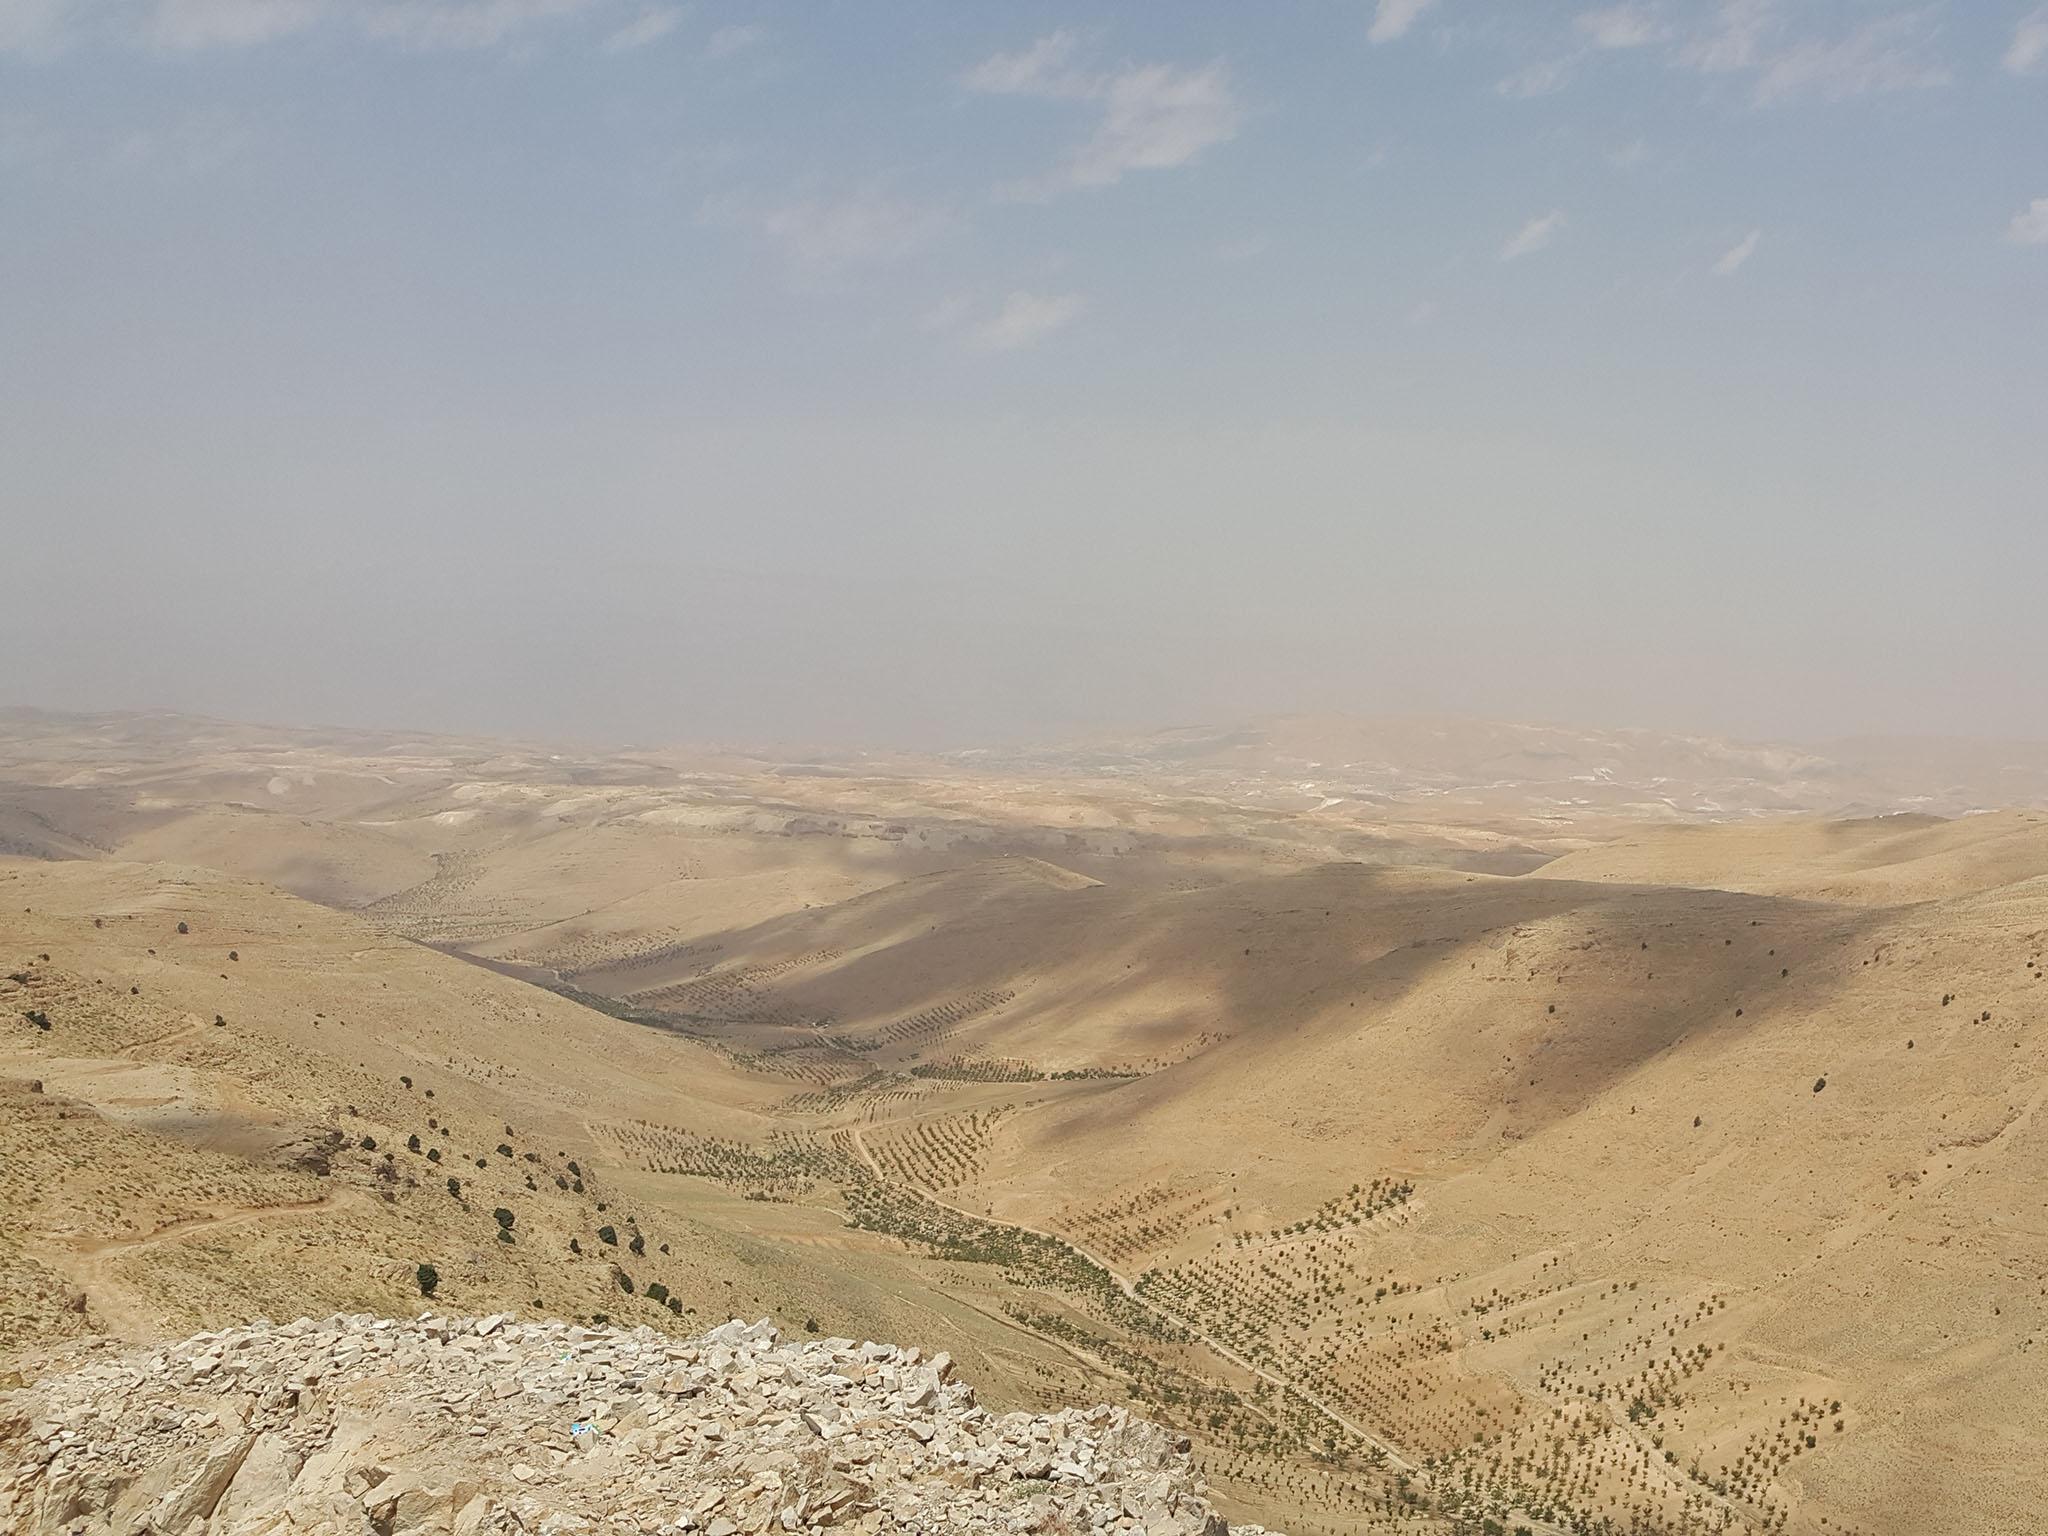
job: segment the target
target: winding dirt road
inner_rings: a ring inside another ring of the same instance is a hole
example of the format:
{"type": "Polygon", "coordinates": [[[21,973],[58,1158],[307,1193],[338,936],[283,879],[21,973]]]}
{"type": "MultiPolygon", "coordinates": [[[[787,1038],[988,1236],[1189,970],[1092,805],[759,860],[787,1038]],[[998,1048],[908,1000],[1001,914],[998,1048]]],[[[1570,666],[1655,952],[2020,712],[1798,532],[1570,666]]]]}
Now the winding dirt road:
{"type": "Polygon", "coordinates": [[[352,1190],[333,1190],[314,1201],[232,1207],[176,1221],[144,1234],[89,1240],[48,1251],[43,1257],[85,1294],[88,1304],[115,1334],[134,1339],[148,1338],[161,1327],[161,1316],[127,1290],[111,1272],[116,1262],[136,1253],[221,1230],[279,1219],[290,1220],[344,1207],[356,1197],[352,1190]]]}

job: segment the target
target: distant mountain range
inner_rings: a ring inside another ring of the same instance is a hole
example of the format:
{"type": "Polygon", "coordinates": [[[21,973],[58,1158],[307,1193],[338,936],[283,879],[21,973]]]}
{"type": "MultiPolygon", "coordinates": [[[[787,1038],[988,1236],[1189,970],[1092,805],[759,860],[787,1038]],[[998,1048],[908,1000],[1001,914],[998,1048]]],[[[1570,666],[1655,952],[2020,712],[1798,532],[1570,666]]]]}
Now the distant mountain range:
{"type": "Polygon", "coordinates": [[[1850,816],[1914,813],[1953,816],[1994,809],[2048,805],[2048,742],[1866,737],[1815,743],[1758,742],[1646,729],[1603,729],[1444,717],[1289,714],[1037,745],[966,748],[936,753],[706,744],[630,749],[414,732],[246,724],[165,712],[89,714],[0,706],[0,781],[64,786],[149,781],[153,771],[181,772],[199,761],[289,771],[309,753],[380,762],[397,777],[455,769],[481,777],[565,783],[637,783],[680,769],[819,778],[1080,777],[1156,785],[1272,810],[1400,810],[1402,816],[1711,820],[1778,814],[1850,816]]]}
{"type": "Polygon", "coordinates": [[[963,768],[1164,779],[1255,793],[1283,786],[1318,799],[1400,804],[1441,798],[1463,807],[1535,810],[1548,803],[1562,813],[1625,813],[1712,817],[1767,813],[1878,814],[1912,811],[1944,815],[2048,803],[2048,742],[2000,742],[1947,739],[1863,738],[1805,745],[1753,742],[1643,729],[1606,730],[1453,718],[1297,714],[1265,717],[1235,725],[1186,727],[1027,749],[953,752],[946,758],[963,768]]]}

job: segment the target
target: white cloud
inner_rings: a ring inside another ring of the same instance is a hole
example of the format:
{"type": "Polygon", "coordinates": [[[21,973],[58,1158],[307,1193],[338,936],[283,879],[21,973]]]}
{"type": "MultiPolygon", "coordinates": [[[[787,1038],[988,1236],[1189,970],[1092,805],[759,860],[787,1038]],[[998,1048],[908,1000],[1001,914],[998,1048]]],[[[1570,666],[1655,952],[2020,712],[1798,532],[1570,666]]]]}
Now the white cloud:
{"type": "Polygon", "coordinates": [[[1567,222],[1563,211],[1555,210],[1531,219],[1505,243],[1499,254],[1499,260],[1506,262],[1517,260],[1542,250],[1551,244],[1567,222]]]}
{"type": "Polygon", "coordinates": [[[1611,50],[1635,48],[1654,42],[1664,35],[1662,26],[1654,13],[1640,6],[1624,3],[1602,9],[1580,13],[1575,20],[1576,28],[1586,35],[1595,48],[1611,50]]]}
{"type": "MultiPolygon", "coordinates": [[[[50,51],[87,37],[182,50],[259,45],[303,31],[324,20],[348,23],[364,37],[417,49],[479,49],[500,45],[535,26],[611,9],[612,0],[0,0],[0,53],[50,51]]],[[[659,27],[644,17],[613,36],[630,36],[639,26],[659,27]]]]}
{"type": "Polygon", "coordinates": [[[1703,73],[1754,73],[1754,100],[1762,106],[1808,95],[1835,102],[1862,95],[1947,85],[1952,74],[1934,51],[1937,29],[1928,11],[1906,10],[1876,17],[1837,37],[1787,41],[1786,13],[1779,0],[1721,0],[1710,24],[1688,41],[1678,54],[1678,62],[1703,73]]]}
{"type": "Polygon", "coordinates": [[[2006,71],[2018,75],[2039,73],[2048,67],[2048,6],[2023,18],[2017,25],[2011,42],[2001,63],[2006,71]]]}
{"type": "Polygon", "coordinates": [[[974,344],[986,350],[1016,350],[1032,346],[1049,335],[1071,324],[1084,308],[1083,300],[1075,294],[1041,295],[1019,290],[1009,294],[994,316],[973,329],[974,344]]]}
{"type": "Polygon", "coordinates": [[[1736,273],[1754,254],[1760,242],[1762,234],[1761,229],[1752,229],[1743,239],[1717,259],[1712,268],[1713,274],[1718,277],[1729,277],[1736,273]]]}
{"type": "Polygon", "coordinates": [[[728,58],[757,45],[767,37],[766,29],[757,25],[726,25],[715,30],[707,40],[704,51],[705,57],[715,60],[728,58]]]}
{"type": "MultiPolygon", "coordinates": [[[[86,38],[180,50],[258,45],[299,33],[325,20],[348,23],[367,38],[419,49],[488,48],[506,42],[535,25],[606,9],[611,0],[0,0],[0,53],[52,51],[86,38]]],[[[648,21],[644,18],[613,35],[629,34],[648,21]]]]}
{"type": "Polygon", "coordinates": [[[765,207],[729,199],[710,199],[699,211],[700,224],[747,230],[762,238],[780,256],[793,279],[808,285],[829,284],[860,267],[885,265],[905,260],[928,248],[952,227],[952,217],[940,210],[897,199],[875,188],[834,199],[802,199],[765,207]]]}
{"type": "Polygon", "coordinates": [[[682,11],[673,7],[649,6],[638,17],[608,34],[602,45],[603,52],[615,54],[636,50],[649,45],[672,33],[682,20],[682,11]]]}
{"type": "Polygon", "coordinates": [[[322,0],[157,0],[147,26],[150,38],[160,46],[179,49],[194,49],[212,46],[251,46],[304,30],[319,20],[325,8],[322,0]]]}
{"type": "Polygon", "coordinates": [[[1087,95],[1091,83],[1086,75],[1070,67],[1079,42],[1075,34],[1061,29],[1035,41],[1031,46],[1016,53],[996,54],[966,72],[961,81],[969,89],[980,93],[1046,96],[1087,95]]]}
{"type": "Polygon", "coordinates": [[[368,0],[361,13],[362,28],[371,36],[419,49],[477,49],[497,46],[533,25],[567,18],[590,8],[597,0],[368,0]]]}
{"type": "Polygon", "coordinates": [[[1177,168],[1194,160],[1203,150],[1235,137],[1243,117],[1222,64],[1218,61],[1198,70],[1183,70],[1170,65],[1148,65],[1127,70],[1111,79],[1105,93],[1105,113],[1093,137],[1075,156],[1070,168],[1072,180],[1079,185],[1110,185],[1132,170],[1177,168]]]}
{"type": "Polygon", "coordinates": [[[1019,52],[992,56],[961,76],[965,87],[983,93],[1098,102],[1102,114],[1092,136],[1052,176],[999,189],[1004,196],[1020,200],[1041,200],[1061,186],[1112,185],[1130,171],[1176,168],[1191,163],[1206,149],[1235,137],[1245,116],[1221,59],[1196,69],[1167,64],[1134,65],[1109,74],[1093,74],[1073,64],[1077,43],[1071,33],[1055,32],[1019,52]]]}
{"type": "Polygon", "coordinates": [[[1398,39],[1409,32],[1418,18],[1434,4],[1436,0],[1377,0],[1375,15],[1368,32],[1368,41],[1378,44],[1398,39]]]}
{"type": "Polygon", "coordinates": [[[1764,55],[1767,39],[1781,26],[1774,0],[1722,0],[1710,24],[1690,41],[1682,51],[1680,61],[1703,73],[1722,73],[1754,69],[1764,55]]]}
{"type": "Polygon", "coordinates": [[[1619,169],[1630,169],[1646,164],[1653,154],[1648,141],[1640,136],[1626,144],[1619,146],[1607,155],[1609,163],[1619,169]]]}
{"type": "Polygon", "coordinates": [[[1859,27],[1847,37],[1833,42],[1808,41],[1789,48],[1765,64],[1755,92],[1759,103],[1773,102],[1810,92],[1833,102],[1865,94],[1947,85],[1951,77],[1948,69],[1930,54],[1931,28],[1923,17],[1909,13],[1882,18],[1859,27]]]}
{"type": "Polygon", "coordinates": [[[1563,89],[1568,82],[1572,62],[1566,58],[1535,62],[1500,80],[1495,87],[1497,94],[1510,99],[1523,100],[1553,94],[1563,89]]]}
{"type": "Polygon", "coordinates": [[[2033,199],[2028,207],[2013,217],[2008,229],[2008,239],[2015,243],[2030,245],[2048,245],[2048,197],[2033,199]]]}

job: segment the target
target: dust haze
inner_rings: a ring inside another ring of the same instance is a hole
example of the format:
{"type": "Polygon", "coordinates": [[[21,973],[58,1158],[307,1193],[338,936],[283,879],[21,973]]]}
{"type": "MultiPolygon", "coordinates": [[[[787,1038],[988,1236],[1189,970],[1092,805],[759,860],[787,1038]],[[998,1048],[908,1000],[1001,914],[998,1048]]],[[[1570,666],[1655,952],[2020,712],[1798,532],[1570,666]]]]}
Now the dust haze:
{"type": "Polygon", "coordinates": [[[799,5],[790,0],[0,0],[0,1533],[78,1536],[2033,1536],[2048,1487],[2048,544],[2048,13],[2034,0],[1369,0],[1350,6],[799,5]]]}

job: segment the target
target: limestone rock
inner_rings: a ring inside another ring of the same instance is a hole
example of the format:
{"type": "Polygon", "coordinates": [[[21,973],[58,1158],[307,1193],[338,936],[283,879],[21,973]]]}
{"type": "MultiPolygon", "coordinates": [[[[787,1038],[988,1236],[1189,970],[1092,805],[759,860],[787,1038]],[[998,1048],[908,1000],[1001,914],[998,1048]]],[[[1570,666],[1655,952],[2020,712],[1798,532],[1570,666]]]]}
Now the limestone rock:
{"type": "Polygon", "coordinates": [[[86,1366],[0,1394],[0,1422],[28,1430],[0,1436],[0,1528],[30,1536],[117,1536],[143,1528],[167,1536],[275,1536],[316,1530],[338,1536],[513,1536],[520,1532],[636,1531],[652,1536],[942,1531],[981,1536],[1037,1531],[1118,1531],[1149,1536],[1226,1536],[1230,1528],[1204,1501],[1183,1439],[1115,1407],[997,1416],[980,1407],[946,1355],[841,1339],[783,1340],[768,1321],[732,1320],[687,1343],[655,1332],[423,1315],[408,1321],[349,1316],[229,1329],[158,1349],[99,1353],[86,1366]]]}

